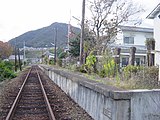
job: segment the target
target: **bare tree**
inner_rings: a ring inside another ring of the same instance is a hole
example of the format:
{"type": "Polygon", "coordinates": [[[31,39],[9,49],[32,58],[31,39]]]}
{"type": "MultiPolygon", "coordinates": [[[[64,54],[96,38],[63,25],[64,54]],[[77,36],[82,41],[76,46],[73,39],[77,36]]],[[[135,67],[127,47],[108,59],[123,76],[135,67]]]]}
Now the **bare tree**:
{"type": "Polygon", "coordinates": [[[93,52],[94,51],[95,41],[96,43],[93,31],[90,30],[88,25],[87,22],[87,20],[85,24],[84,37],[84,47],[83,45],[84,49],[84,54],[83,63],[85,63],[86,59],[86,57],[90,54],[91,50],[93,52]]]}
{"type": "Polygon", "coordinates": [[[89,8],[91,12],[92,16],[91,20],[91,27],[96,37],[96,45],[100,48],[106,49],[108,43],[110,43],[114,42],[115,39],[114,39],[117,34],[118,30],[119,32],[118,26],[122,24],[123,23],[133,20],[132,17],[139,13],[143,12],[144,10],[139,6],[133,4],[132,0],[91,0],[93,1],[89,1],[89,8]]]}
{"type": "Polygon", "coordinates": [[[9,43],[0,41],[0,59],[3,59],[1,60],[8,58],[12,53],[13,49],[9,43]]]}

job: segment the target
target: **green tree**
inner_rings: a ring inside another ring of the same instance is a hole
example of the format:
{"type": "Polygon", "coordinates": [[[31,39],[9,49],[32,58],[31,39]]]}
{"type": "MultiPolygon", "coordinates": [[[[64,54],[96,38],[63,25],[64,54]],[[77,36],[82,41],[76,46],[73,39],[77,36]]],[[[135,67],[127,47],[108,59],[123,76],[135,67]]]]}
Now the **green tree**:
{"type": "Polygon", "coordinates": [[[66,57],[67,56],[67,52],[63,51],[65,50],[61,48],[58,48],[57,51],[57,55],[58,59],[62,59],[66,57]]]}
{"type": "Polygon", "coordinates": [[[77,35],[78,36],[70,40],[70,44],[69,42],[70,47],[69,52],[72,57],[78,57],[80,53],[80,37],[81,36],[77,35]]]}

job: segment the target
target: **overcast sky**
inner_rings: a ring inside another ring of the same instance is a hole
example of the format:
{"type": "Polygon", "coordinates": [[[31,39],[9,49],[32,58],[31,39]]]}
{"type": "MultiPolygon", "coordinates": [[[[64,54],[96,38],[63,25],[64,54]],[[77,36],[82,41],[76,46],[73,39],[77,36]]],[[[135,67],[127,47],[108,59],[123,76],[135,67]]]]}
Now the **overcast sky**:
{"type": "MultiPolygon", "coordinates": [[[[71,16],[76,16],[74,17],[80,18],[81,16],[81,12],[82,0],[0,0],[0,41],[7,41],[24,33],[28,31],[38,29],[43,27],[48,26],[54,22],[59,22],[68,23],[68,22],[70,18],[70,14],[71,12],[71,16]]],[[[143,5],[147,11],[143,14],[143,18],[152,11],[155,6],[159,3],[159,0],[135,0],[133,1],[137,1],[143,5]]],[[[71,20],[71,24],[75,25],[79,24],[77,23],[79,22],[72,18],[71,20]]],[[[146,23],[150,23],[150,21],[142,20],[146,23]]]]}

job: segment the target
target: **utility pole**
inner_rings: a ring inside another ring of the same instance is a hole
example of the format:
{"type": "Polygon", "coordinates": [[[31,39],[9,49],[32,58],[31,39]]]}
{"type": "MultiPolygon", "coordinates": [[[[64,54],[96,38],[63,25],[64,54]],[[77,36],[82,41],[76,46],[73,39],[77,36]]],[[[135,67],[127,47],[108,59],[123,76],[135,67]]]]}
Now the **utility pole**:
{"type": "Polygon", "coordinates": [[[17,72],[17,50],[15,45],[15,72],[17,72]]]}
{"type": "Polygon", "coordinates": [[[23,52],[23,63],[25,67],[25,61],[26,57],[25,52],[25,42],[24,40],[23,50],[24,54],[23,52]]]}
{"type": "Polygon", "coordinates": [[[21,72],[22,70],[20,57],[20,52],[18,47],[18,56],[19,68],[21,72]]]}
{"type": "Polygon", "coordinates": [[[83,0],[82,5],[82,15],[81,28],[81,33],[80,46],[80,65],[84,64],[83,63],[83,48],[84,34],[84,27],[85,13],[85,0],[83,0]]]}
{"type": "Polygon", "coordinates": [[[71,10],[70,12],[70,17],[68,25],[68,51],[69,53],[70,44],[69,46],[70,41],[71,29],[71,10]]]}
{"type": "Polygon", "coordinates": [[[17,39],[16,37],[15,46],[15,72],[17,72],[17,39]]]}
{"type": "Polygon", "coordinates": [[[57,28],[55,28],[55,32],[54,43],[54,65],[56,65],[56,48],[57,44],[56,46],[57,42],[57,28]]]}
{"type": "Polygon", "coordinates": [[[42,65],[44,61],[43,60],[43,56],[44,50],[43,52],[44,47],[43,49],[42,47],[42,65]]]}

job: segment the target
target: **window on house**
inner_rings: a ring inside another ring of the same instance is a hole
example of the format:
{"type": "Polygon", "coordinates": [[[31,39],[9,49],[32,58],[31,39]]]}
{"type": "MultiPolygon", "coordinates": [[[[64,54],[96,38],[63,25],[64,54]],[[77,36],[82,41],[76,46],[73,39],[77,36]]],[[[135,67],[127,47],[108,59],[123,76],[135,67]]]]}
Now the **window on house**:
{"type": "Polygon", "coordinates": [[[124,67],[128,65],[129,58],[122,58],[122,67],[124,67]]]}
{"type": "Polygon", "coordinates": [[[137,58],[135,59],[136,65],[137,66],[141,65],[140,64],[140,58],[137,58]]]}
{"type": "Polygon", "coordinates": [[[124,37],[124,44],[134,44],[134,37],[124,37]]]}

